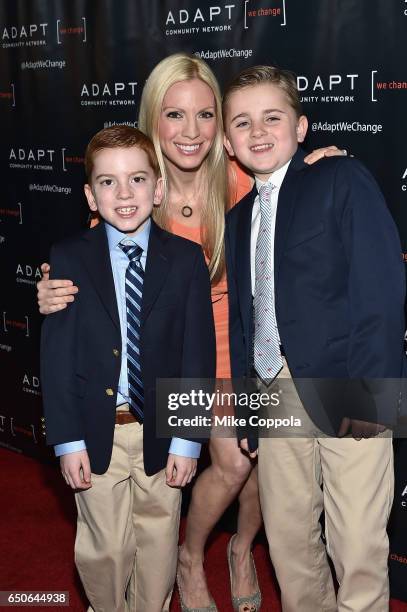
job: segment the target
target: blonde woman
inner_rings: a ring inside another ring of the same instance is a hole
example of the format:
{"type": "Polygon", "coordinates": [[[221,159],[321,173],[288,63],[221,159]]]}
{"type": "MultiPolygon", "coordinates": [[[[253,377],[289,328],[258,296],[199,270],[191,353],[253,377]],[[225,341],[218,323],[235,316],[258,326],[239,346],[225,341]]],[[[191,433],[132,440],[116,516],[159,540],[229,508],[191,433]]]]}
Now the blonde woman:
{"type": "MultiPolygon", "coordinates": [[[[172,232],[200,243],[206,256],[212,283],[212,297],[217,343],[217,379],[230,379],[230,365],[228,339],[228,302],[223,243],[225,210],[251,188],[250,179],[243,177],[240,183],[228,178],[227,161],[224,153],[220,90],[216,78],[206,63],[192,55],[177,53],[163,60],[154,68],[143,89],[138,126],[153,140],[164,180],[165,192],[162,205],[153,212],[157,223],[172,232]]],[[[257,475],[254,463],[240,450],[234,437],[212,437],[209,443],[211,465],[200,474],[194,486],[187,521],[185,540],[180,548],[177,579],[183,612],[215,612],[217,608],[208,590],[203,565],[205,544],[209,534],[230,503],[239,495],[239,508],[237,533],[232,537],[230,558],[233,608],[239,612],[258,612],[262,603],[251,551],[252,542],[261,525],[261,516],[258,496],[257,475]]],[[[38,299],[41,313],[46,314],[66,307],[78,290],[70,281],[48,280],[49,266],[43,264],[44,279],[38,285],[38,299]]],[[[342,154],[335,146],[313,152],[308,158],[311,163],[325,155],[342,154]]]]}

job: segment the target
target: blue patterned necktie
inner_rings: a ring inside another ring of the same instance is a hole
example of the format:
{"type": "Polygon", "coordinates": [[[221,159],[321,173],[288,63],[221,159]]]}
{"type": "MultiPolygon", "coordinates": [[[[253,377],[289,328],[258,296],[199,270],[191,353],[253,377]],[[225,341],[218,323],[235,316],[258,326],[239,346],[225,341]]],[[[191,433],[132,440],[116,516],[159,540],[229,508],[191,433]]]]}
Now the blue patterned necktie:
{"type": "Polygon", "coordinates": [[[141,247],[135,244],[128,245],[120,243],[119,246],[129,258],[129,263],[126,272],[125,281],[127,324],[127,350],[128,380],[130,408],[135,411],[141,420],[143,419],[144,399],[144,392],[141,373],[140,346],[140,316],[141,310],[144,273],[140,260],[143,250],[141,247]]]}
{"type": "Polygon", "coordinates": [[[273,212],[271,206],[271,193],[276,187],[268,183],[259,188],[260,222],[258,237],[256,243],[255,262],[254,320],[254,366],[260,378],[265,381],[275,378],[283,365],[278,338],[274,305],[274,296],[271,265],[271,241],[273,212]]]}

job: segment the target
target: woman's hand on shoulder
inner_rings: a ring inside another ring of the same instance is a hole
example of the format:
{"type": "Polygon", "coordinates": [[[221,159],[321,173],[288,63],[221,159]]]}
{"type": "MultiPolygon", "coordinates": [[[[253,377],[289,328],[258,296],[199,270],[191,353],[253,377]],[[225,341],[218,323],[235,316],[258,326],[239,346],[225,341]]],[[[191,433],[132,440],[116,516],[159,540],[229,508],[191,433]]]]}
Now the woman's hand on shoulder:
{"type": "Polygon", "coordinates": [[[78,287],[75,286],[71,280],[67,280],[49,279],[49,275],[50,267],[48,263],[41,264],[42,280],[37,283],[37,297],[40,313],[46,315],[53,313],[66,308],[69,303],[74,301],[75,295],[78,291],[78,287]]]}
{"type": "Polygon", "coordinates": [[[340,149],[333,145],[331,146],[319,148],[314,150],[303,159],[306,163],[311,165],[317,161],[324,157],[339,156],[347,156],[348,154],[346,149],[340,149]]]}

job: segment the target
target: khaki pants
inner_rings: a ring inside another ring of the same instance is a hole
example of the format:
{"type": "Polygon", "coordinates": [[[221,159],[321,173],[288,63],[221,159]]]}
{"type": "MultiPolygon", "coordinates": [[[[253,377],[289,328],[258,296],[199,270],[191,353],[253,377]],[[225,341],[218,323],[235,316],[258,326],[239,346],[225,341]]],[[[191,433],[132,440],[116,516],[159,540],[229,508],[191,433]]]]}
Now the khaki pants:
{"type": "MultiPolygon", "coordinates": [[[[388,612],[389,600],[387,558],[389,548],[386,527],[392,503],[394,482],[392,440],[388,431],[375,438],[356,441],[350,437],[339,439],[315,434],[316,428],[307,415],[293,386],[288,389],[284,386],[282,404],[287,416],[298,416],[310,433],[309,437],[294,436],[261,438],[259,442],[259,484],[261,505],[271,557],[281,589],[283,612],[388,612]],[[326,552],[332,559],[339,584],[339,591],[336,599],[326,552]],[[326,547],[321,538],[320,515],[324,509],[326,547]]],[[[283,377],[289,376],[288,368],[284,367],[283,377]]]]}
{"type": "Polygon", "coordinates": [[[78,516],[74,558],[91,606],[90,610],[97,612],[157,612],[168,611],[176,571],[181,492],[166,485],[164,470],[153,476],[146,476],[143,463],[143,427],[137,423],[115,426],[113,453],[108,471],[102,475],[92,474],[92,488],[76,493],[78,516]],[[126,601],[126,589],[130,592],[126,601]],[[131,579],[131,589],[127,588],[131,579]]]}

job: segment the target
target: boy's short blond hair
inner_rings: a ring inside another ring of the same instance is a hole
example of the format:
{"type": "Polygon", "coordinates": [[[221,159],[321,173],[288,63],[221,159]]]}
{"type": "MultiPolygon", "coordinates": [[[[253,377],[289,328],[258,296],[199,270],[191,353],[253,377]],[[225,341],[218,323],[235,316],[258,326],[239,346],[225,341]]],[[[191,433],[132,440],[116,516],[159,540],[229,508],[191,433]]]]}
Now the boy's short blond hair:
{"type": "Polygon", "coordinates": [[[296,76],[292,72],[272,66],[263,65],[253,66],[242,71],[227,85],[223,95],[222,110],[224,123],[226,127],[226,116],[228,100],[233,93],[245,88],[268,83],[275,85],[284,91],[290,105],[294,110],[298,119],[303,113],[302,107],[298,90],[296,76]]]}

